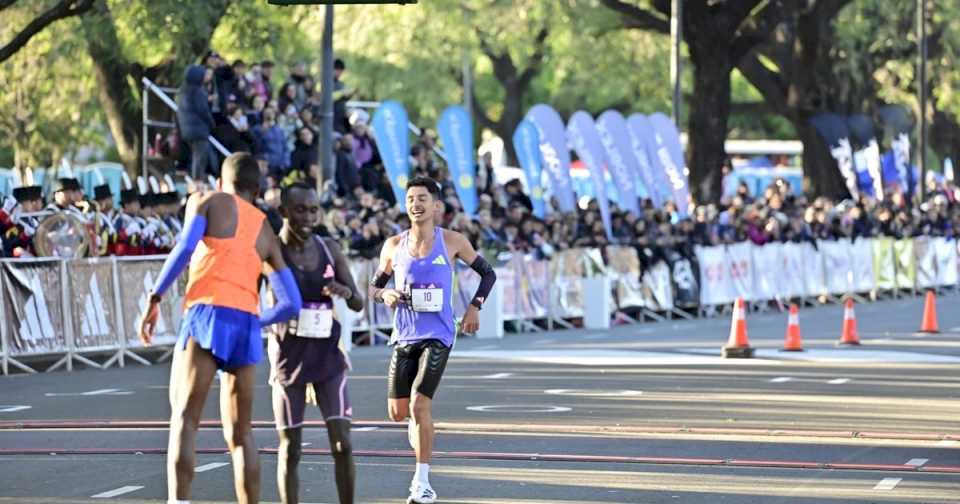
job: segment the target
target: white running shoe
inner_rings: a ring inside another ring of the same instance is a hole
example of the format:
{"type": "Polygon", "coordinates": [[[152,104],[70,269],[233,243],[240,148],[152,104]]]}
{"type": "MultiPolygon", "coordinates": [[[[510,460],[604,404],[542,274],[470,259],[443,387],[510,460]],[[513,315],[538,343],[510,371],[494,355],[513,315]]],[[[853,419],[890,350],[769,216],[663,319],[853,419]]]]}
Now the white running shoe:
{"type": "Polygon", "coordinates": [[[417,437],[416,426],[412,417],[408,418],[408,441],[411,448],[412,449],[416,450],[416,445],[417,437]]]}
{"type": "Polygon", "coordinates": [[[410,494],[407,500],[407,504],[434,504],[437,500],[437,495],[430,485],[418,482],[411,483],[410,494]]]}

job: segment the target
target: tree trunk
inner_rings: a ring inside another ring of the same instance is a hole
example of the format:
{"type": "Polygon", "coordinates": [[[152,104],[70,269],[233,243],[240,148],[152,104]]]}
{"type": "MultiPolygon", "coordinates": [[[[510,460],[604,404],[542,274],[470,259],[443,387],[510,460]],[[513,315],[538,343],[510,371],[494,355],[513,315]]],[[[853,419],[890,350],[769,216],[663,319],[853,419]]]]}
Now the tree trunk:
{"type": "Polygon", "coordinates": [[[842,175],[837,167],[837,162],[832,156],[827,145],[814,126],[810,123],[808,118],[801,118],[792,122],[803,144],[803,158],[804,192],[815,197],[823,196],[835,200],[839,200],[850,196],[842,175]]]}
{"type": "Polygon", "coordinates": [[[524,117],[523,98],[526,90],[516,85],[504,85],[505,94],[503,103],[504,107],[500,119],[496,124],[495,133],[503,139],[506,153],[508,166],[518,166],[518,162],[512,139],[514,131],[524,117]]]}
{"type": "Polygon", "coordinates": [[[88,52],[93,62],[94,72],[98,86],[98,98],[103,109],[120,157],[128,172],[132,174],[139,173],[142,161],[141,150],[141,138],[142,118],[139,103],[128,81],[131,66],[122,53],[122,47],[116,32],[113,19],[105,0],[98,0],[94,6],[93,10],[81,18],[88,52]]]}
{"type": "Polygon", "coordinates": [[[726,157],[725,146],[731,102],[730,63],[729,48],[724,45],[704,43],[696,50],[690,41],[694,88],[690,103],[688,122],[688,142],[687,146],[690,190],[695,202],[701,204],[718,202],[722,196],[722,167],[726,157]]]}

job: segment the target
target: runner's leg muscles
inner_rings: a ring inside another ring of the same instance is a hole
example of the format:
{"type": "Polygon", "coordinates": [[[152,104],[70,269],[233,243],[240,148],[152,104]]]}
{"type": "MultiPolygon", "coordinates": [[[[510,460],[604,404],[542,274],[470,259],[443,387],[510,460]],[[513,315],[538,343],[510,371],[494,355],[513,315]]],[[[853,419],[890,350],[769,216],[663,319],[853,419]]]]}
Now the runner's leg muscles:
{"type": "Polygon", "coordinates": [[[221,381],[221,391],[220,402],[224,436],[230,452],[234,469],[235,487],[239,504],[255,504],[259,498],[259,462],[256,444],[252,433],[251,420],[256,366],[248,365],[223,374],[221,381]]]}
{"type": "Polygon", "coordinates": [[[333,419],[326,422],[331,452],[335,462],[335,474],[340,504],[353,504],[354,500],[355,474],[355,465],[352,453],[352,447],[350,434],[351,422],[346,419],[333,419]]]}
{"type": "Polygon", "coordinates": [[[409,408],[410,398],[388,398],[388,414],[390,419],[396,422],[404,421],[409,415],[409,408]]]}
{"type": "Polygon", "coordinates": [[[434,431],[432,416],[432,399],[416,391],[411,402],[410,409],[415,425],[417,436],[417,440],[415,448],[417,463],[430,463],[432,455],[432,446],[434,431]]]}
{"type": "Polygon", "coordinates": [[[195,442],[203,407],[212,381],[216,371],[216,364],[212,356],[204,350],[191,337],[188,341],[185,349],[175,352],[171,367],[169,396],[171,409],[167,462],[168,499],[185,500],[190,499],[195,462],[195,442]]]}
{"type": "Polygon", "coordinates": [[[297,504],[299,484],[298,475],[298,464],[300,460],[302,451],[302,427],[278,430],[279,436],[277,483],[282,504],[297,504]]]}

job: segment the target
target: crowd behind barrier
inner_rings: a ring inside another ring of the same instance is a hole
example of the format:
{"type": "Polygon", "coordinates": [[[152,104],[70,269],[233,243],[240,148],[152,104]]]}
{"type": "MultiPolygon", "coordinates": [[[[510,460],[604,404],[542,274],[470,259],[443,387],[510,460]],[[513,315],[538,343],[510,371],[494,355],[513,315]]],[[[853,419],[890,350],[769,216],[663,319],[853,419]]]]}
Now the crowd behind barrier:
{"type": "MultiPolygon", "coordinates": [[[[748,242],[696,248],[693,260],[676,254],[642,271],[635,247],[580,248],[560,251],[547,261],[531,255],[502,255],[496,262],[497,286],[503,298],[503,319],[518,331],[551,329],[555,325],[570,327],[585,314],[585,305],[599,301],[595,293],[584,291],[585,278],[608,276],[610,289],[606,294],[612,317],[625,321],[711,314],[740,297],[749,302],[815,299],[825,303],[847,295],[863,295],[874,298],[931,288],[957,287],[960,259],[956,240],[943,237],[921,237],[897,240],[884,238],[757,245],[748,242]]],[[[31,373],[40,361],[46,370],[71,369],[76,362],[95,367],[123,366],[128,359],[150,364],[136,333],[136,324],[155,278],[162,266],[164,256],[62,260],[42,258],[0,261],[2,368],[4,375],[15,369],[31,373]]],[[[350,317],[354,343],[383,344],[388,338],[393,315],[386,306],[365,301],[363,312],[350,317]]],[[[168,350],[158,360],[168,357],[180,320],[184,281],[164,302],[153,347],[168,350]]],[[[475,272],[461,265],[458,269],[454,299],[456,315],[461,316],[479,279],[475,272]]],[[[377,265],[373,259],[354,259],[350,267],[358,285],[367,285],[377,265]]]]}

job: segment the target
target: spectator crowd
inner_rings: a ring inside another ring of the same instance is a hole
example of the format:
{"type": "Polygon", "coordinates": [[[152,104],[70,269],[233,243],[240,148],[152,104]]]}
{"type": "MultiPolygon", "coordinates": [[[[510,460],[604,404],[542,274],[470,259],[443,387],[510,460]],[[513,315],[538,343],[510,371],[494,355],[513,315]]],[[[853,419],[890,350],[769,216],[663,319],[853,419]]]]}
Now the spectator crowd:
{"type": "MultiPolygon", "coordinates": [[[[496,181],[489,155],[480,158],[476,186],[479,193],[479,210],[475,216],[466,215],[442,159],[435,152],[436,133],[425,128],[410,151],[411,177],[428,176],[441,183],[443,226],[465,233],[479,249],[494,253],[524,253],[547,259],[560,250],[576,247],[636,246],[644,266],[675,252],[692,259],[694,246],[750,241],[756,244],[847,239],[866,237],[954,236],[960,233],[960,209],[954,184],[929,182],[927,201],[917,204],[898,192],[889,194],[881,201],[865,198],[837,203],[823,198],[812,200],[794,195],[788,182],[779,178],[761,194],[751,194],[746,185],[740,185],[735,195],[715,204],[692,206],[690,217],[679,217],[672,202],[659,209],[648,200],[642,201],[642,215],[635,215],[611,204],[612,237],[606,234],[596,200],[572,212],[548,212],[544,218],[536,217],[521,180],[496,181]]],[[[281,186],[300,180],[314,185],[319,175],[320,88],[302,63],[291,66],[287,80],[275,82],[275,66],[270,60],[248,65],[241,60],[229,64],[215,52],[208,53],[201,63],[188,68],[178,96],[178,131],[154,144],[154,149],[180,160],[178,165],[196,179],[217,174],[218,163],[206,140],[212,134],[229,150],[253,152],[261,166],[264,209],[277,229],[281,223],[277,210],[281,186]]],[[[376,258],[384,239],[409,227],[408,217],[400,211],[369,126],[370,115],[362,109],[348,109],[348,101],[357,93],[342,81],[346,66],[339,58],[335,63],[334,144],[335,169],[323,186],[324,221],[317,232],[337,239],[352,256],[376,258]]],[[[154,216],[155,200],[127,193],[113,221],[128,211],[134,216],[112,224],[115,233],[129,235],[126,228],[143,229],[154,216]]],[[[166,241],[148,251],[162,251],[171,245],[166,241]]],[[[160,220],[172,219],[168,207],[160,220]]],[[[177,222],[169,222],[171,230],[178,228],[177,222]]],[[[150,237],[138,241],[150,244],[150,237]]]]}

